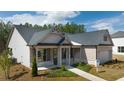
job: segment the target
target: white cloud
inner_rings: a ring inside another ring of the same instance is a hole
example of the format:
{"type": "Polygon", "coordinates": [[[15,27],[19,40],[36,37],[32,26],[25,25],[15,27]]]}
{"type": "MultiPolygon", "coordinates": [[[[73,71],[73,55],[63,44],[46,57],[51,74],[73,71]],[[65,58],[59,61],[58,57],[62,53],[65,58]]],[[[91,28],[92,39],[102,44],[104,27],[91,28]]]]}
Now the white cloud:
{"type": "Polygon", "coordinates": [[[69,21],[69,19],[73,18],[79,15],[81,13],[79,12],[70,11],[66,12],[62,11],[56,12],[49,11],[51,12],[47,12],[43,11],[45,12],[38,11],[37,10],[36,15],[26,14],[16,14],[12,16],[8,17],[0,17],[0,19],[4,21],[5,22],[10,21],[14,24],[21,24],[19,23],[24,24],[27,22],[34,24],[32,25],[36,24],[43,25],[43,24],[54,23],[58,23],[56,24],[60,23],[64,23],[63,24],[69,21]]]}
{"type": "Polygon", "coordinates": [[[93,28],[97,30],[104,29],[108,29],[110,33],[112,33],[118,30],[120,28],[116,28],[119,26],[124,24],[124,13],[123,13],[119,16],[113,17],[101,19],[102,20],[98,20],[92,23],[90,23],[91,28],[93,28]]]}

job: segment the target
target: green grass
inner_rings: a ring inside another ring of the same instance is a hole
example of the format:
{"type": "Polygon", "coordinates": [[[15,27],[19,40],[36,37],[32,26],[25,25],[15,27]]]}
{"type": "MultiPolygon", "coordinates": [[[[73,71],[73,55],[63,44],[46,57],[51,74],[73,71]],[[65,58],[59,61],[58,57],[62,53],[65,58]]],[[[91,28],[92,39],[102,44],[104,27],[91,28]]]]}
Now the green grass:
{"type": "Polygon", "coordinates": [[[73,77],[78,76],[76,74],[71,72],[67,70],[63,70],[60,68],[53,68],[50,70],[49,71],[47,76],[50,77],[73,77]]]}
{"type": "Polygon", "coordinates": [[[73,65],[73,66],[82,70],[88,72],[90,71],[92,67],[90,65],[83,63],[77,63],[73,65]]]}

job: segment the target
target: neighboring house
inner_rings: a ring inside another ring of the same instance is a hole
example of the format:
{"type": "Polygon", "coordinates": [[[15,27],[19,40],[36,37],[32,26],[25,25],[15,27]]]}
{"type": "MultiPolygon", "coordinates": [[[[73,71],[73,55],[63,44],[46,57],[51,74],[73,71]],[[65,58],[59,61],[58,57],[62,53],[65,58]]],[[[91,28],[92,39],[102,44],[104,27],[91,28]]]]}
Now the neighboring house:
{"type": "Polygon", "coordinates": [[[123,43],[124,39],[124,31],[119,31],[111,35],[114,45],[113,50],[113,54],[118,55],[124,55],[124,41],[123,43]]]}
{"type": "Polygon", "coordinates": [[[74,34],[70,34],[59,32],[55,30],[51,30],[41,31],[39,29],[35,29],[31,27],[27,27],[19,25],[15,25],[14,28],[14,29],[11,33],[8,42],[8,47],[12,49],[13,55],[13,57],[17,59],[17,63],[18,62],[28,67],[31,67],[32,65],[32,57],[35,56],[38,67],[43,66],[56,65],[61,66],[62,64],[69,65],[73,64],[77,62],[81,62],[81,61],[92,65],[96,65],[97,59],[101,61],[100,62],[101,64],[112,59],[112,48],[113,44],[110,36],[108,30],[103,30],[91,32],[87,32],[74,34]]]}

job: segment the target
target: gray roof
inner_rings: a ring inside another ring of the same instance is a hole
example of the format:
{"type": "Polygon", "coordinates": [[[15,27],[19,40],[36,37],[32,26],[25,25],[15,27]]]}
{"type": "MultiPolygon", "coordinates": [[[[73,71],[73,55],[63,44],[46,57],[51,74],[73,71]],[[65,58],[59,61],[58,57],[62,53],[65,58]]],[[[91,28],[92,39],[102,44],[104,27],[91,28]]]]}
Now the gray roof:
{"type": "Polygon", "coordinates": [[[39,40],[39,38],[40,38],[47,34],[49,31],[44,30],[46,31],[44,31],[40,29],[37,29],[32,27],[28,27],[21,25],[14,25],[14,26],[18,31],[24,39],[28,44],[35,43],[35,41],[39,40]]]}
{"type": "Polygon", "coordinates": [[[29,45],[35,45],[40,42],[40,39],[41,41],[43,37],[44,39],[44,35],[45,36],[51,31],[47,30],[46,31],[42,31],[35,33],[34,34],[30,40],[29,43],[29,45]]]}
{"type": "Polygon", "coordinates": [[[124,37],[124,31],[119,31],[111,35],[112,38],[115,38],[124,37]]]}
{"type": "Polygon", "coordinates": [[[75,34],[70,34],[68,35],[69,39],[75,42],[79,43],[83,45],[103,45],[101,44],[109,45],[113,45],[112,40],[111,42],[111,37],[110,40],[104,42],[103,38],[105,34],[106,35],[110,35],[109,34],[108,30],[97,30],[99,31],[87,32],[75,34]]]}
{"type": "MultiPolygon", "coordinates": [[[[112,41],[111,40],[111,39],[105,42],[103,42],[104,40],[103,41],[103,36],[107,34],[108,36],[109,34],[108,30],[100,30],[98,31],[88,32],[73,34],[69,34],[65,33],[65,37],[67,37],[69,41],[73,41],[81,44],[82,45],[98,45],[102,44],[107,45],[113,45],[112,41]]],[[[27,45],[37,45],[40,41],[41,43],[42,38],[44,38],[49,32],[50,34],[50,30],[47,30],[43,31],[39,29],[37,29],[30,27],[23,26],[17,25],[15,25],[15,27],[19,32],[24,39],[27,43],[27,45]]]]}

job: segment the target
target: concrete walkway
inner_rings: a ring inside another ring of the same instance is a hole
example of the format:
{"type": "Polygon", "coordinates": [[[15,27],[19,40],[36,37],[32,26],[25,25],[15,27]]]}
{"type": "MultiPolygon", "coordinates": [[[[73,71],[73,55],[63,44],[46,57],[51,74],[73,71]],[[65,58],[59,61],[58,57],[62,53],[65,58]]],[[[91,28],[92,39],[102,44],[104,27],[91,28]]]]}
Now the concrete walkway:
{"type": "Polygon", "coordinates": [[[80,70],[80,69],[69,66],[67,66],[67,69],[72,72],[80,76],[92,81],[107,81],[99,77],[93,75],[84,71],[80,70]]]}

